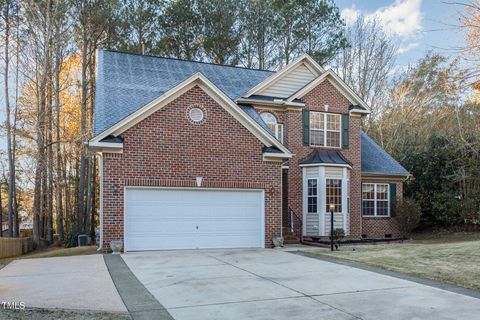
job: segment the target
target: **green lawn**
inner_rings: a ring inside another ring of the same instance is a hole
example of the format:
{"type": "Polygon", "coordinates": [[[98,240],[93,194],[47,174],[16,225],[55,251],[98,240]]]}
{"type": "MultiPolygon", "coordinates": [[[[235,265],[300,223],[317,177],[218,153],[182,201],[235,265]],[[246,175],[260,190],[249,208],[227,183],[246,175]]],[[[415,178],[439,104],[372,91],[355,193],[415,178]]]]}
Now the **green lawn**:
{"type": "Polygon", "coordinates": [[[56,257],[66,256],[94,254],[98,253],[96,246],[85,246],[83,247],[68,248],[58,247],[52,247],[33,251],[29,253],[19,256],[7,258],[0,259],[0,269],[9,263],[14,260],[23,259],[39,258],[56,257]]]}
{"type": "Polygon", "coordinates": [[[357,262],[376,267],[429,279],[437,280],[473,289],[480,290],[480,233],[461,233],[446,235],[421,235],[408,242],[391,244],[371,245],[342,246],[339,251],[331,252],[326,249],[313,250],[308,252],[357,262]]]}

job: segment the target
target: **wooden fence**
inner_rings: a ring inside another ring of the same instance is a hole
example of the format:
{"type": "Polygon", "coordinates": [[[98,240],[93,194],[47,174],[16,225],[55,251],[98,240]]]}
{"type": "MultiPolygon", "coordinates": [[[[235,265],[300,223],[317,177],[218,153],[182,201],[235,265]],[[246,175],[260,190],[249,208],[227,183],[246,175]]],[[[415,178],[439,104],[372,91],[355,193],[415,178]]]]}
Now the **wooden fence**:
{"type": "Polygon", "coordinates": [[[10,238],[0,237],[0,258],[15,257],[24,254],[33,250],[33,243],[32,238],[28,237],[22,238],[10,238]]]}

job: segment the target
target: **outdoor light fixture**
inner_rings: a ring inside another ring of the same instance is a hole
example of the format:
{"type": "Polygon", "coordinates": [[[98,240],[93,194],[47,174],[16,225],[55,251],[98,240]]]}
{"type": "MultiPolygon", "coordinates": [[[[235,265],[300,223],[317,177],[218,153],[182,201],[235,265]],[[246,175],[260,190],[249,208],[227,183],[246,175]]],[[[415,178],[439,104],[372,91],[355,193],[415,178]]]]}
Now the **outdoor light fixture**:
{"type": "Polygon", "coordinates": [[[334,216],[335,204],[331,203],[330,203],[329,207],[330,211],[330,216],[331,214],[330,221],[330,239],[331,251],[334,251],[334,241],[333,237],[334,223],[334,216]]]}

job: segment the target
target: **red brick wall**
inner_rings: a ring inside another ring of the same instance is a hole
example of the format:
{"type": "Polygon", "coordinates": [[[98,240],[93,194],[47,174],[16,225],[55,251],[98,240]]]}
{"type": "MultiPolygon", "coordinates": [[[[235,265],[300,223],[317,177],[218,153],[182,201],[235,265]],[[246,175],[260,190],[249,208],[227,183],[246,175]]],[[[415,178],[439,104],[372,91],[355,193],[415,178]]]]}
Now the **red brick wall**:
{"type": "Polygon", "coordinates": [[[203,187],[220,188],[265,189],[265,247],[271,247],[271,238],[281,234],[281,162],[265,162],[262,158],[262,143],[202,90],[198,87],[194,87],[180,97],[123,133],[124,149],[122,154],[105,153],[103,156],[104,188],[103,220],[104,224],[104,245],[106,249],[111,240],[123,239],[123,226],[124,187],[133,185],[152,186],[170,186],[195,187],[196,176],[203,176],[203,187]],[[201,106],[206,117],[201,124],[191,123],[188,117],[188,110],[193,106],[201,106]]]}
{"type": "MultiPolygon", "coordinates": [[[[394,237],[398,237],[402,235],[398,227],[398,225],[395,219],[390,217],[362,217],[362,235],[364,235],[368,238],[384,238],[386,234],[390,234],[394,237]]],[[[367,183],[397,183],[397,201],[401,200],[403,196],[403,181],[396,179],[379,179],[363,177],[362,182],[367,183]]]]}
{"type": "MultiPolygon", "coordinates": [[[[324,148],[303,146],[303,132],[302,113],[300,109],[297,110],[281,111],[274,111],[278,118],[279,122],[284,123],[285,127],[285,142],[287,146],[295,155],[289,162],[289,205],[301,218],[303,209],[302,205],[303,199],[302,190],[302,169],[298,163],[311,153],[314,149],[339,150],[352,164],[351,176],[350,215],[350,235],[357,238],[361,236],[361,217],[360,213],[361,205],[361,177],[360,140],[361,120],[360,116],[350,116],[349,141],[349,145],[348,149],[335,148],[324,148]]],[[[308,93],[302,98],[305,103],[305,108],[311,111],[326,112],[324,105],[328,105],[328,112],[341,114],[349,112],[350,102],[328,81],[324,81],[308,93]]],[[[258,110],[261,112],[266,110],[258,110]]]]}

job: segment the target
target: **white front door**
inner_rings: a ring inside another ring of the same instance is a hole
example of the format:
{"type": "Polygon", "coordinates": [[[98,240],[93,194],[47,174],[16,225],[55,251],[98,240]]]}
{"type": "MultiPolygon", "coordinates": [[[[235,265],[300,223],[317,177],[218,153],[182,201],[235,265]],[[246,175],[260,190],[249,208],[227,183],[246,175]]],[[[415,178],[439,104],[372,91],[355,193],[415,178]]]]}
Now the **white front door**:
{"type": "Polygon", "coordinates": [[[177,249],[218,248],[233,248],[264,247],[264,201],[263,191],[235,190],[213,190],[142,188],[125,188],[125,251],[177,249]]]}

